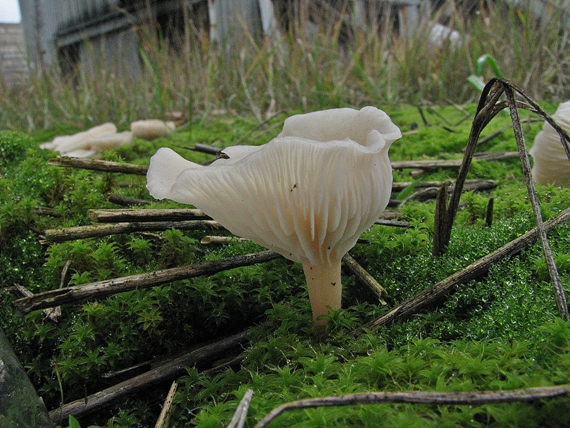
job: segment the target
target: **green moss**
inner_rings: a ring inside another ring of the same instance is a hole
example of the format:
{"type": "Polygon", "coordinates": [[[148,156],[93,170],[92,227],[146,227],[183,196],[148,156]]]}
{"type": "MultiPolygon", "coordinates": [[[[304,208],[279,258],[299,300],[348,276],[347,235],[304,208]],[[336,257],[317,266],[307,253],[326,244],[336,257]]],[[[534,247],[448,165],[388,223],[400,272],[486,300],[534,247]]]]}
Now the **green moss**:
{"type": "Polygon", "coordinates": [[[25,159],[27,150],[32,148],[34,144],[33,140],[27,135],[23,133],[10,131],[0,131],[0,169],[8,168],[15,163],[17,163],[24,159],[25,159]]]}
{"type": "MultiPolygon", "coordinates": [[[[379,305],[376,295],[357,281],[347,270],[343,274],[343,310],[331,311],[325,333],[313,326],[301,267],[284,259],[90,301],[65,306],[57,324],[38,311],[18,319],[12,302],[20,296],[7,287],[19,283],[35,293],[59,287],[64,266],[69,265],[65,284],[75,285],[254,252],[263,249],[250,241],[203,247],[199,239],[210,232],[173,230],[152,234],[130,234],[44,245],[39,242],[45,229],[91,224],[86,212],[93,208],[118,208],[107,200],[107,192],[148,200],[152,207],[177,208],[179,203],[151,201],[143,177],[50,167],[46,161],[54,154],[37,149],[24,134],[2,134],[13,151],[0,180],[0,275],[4,288],[0,294],[1,324],[49,408],[60,405],[62,391],[66,402],[84,397],[126,378],[116,372],[142,362],[178,353],[205,342],[255,326],[252,342],[246,347],[243,364],[210,376],[191,368],[181,380],[172,418],[175,425],[226,426],[247,388],[255,391],[248,419],[249,426],[279,404],[301,398],[370,391],[464,391],[514,388],[569,383],[569,324],[559,321],[540,246],[536,245],[494,265],[486,275],[462,285],[435,306],[383,328],[353,336],[350,332],[534,227],[534,221],[517,160],[473,163],[469,178],[496,179],[498,187],[488,192],[464,192],[448,249],[442,257],[431,256],[435,202],[412,199],[397,209],[412,228],[372,226],[351,253],[386,289],[388,306],[379,305]],[[486,228],[484,218],[490,197],[494,198],[494,225],[486,228]],[[12,142],[24,141],[25,151],[12,142]],[[36,208],[53,210],[47,216],[36,208]]],[[[556,413],[558,427],[567,424],[566,397],[537,404],[504,404],[477,406],[380,405],[306,410],[282,414],[275,426],[542,426],[556,413]]],[[[145,165],[158,147],[166,144],[194,162],[206,162],[211,156],[188,149],[200,143],[222,148],[240,141],[259,145],[277,134],[277,130],[256,130],[254,119],[217,118],[192,123],[169,138],[148,142],[137,139],[133,145],[103,154],[104,159],[145,165]]],[[[391,115],[404,131],[420,128],[393,144],[392,160],[458,158],[468,136],[469,123],[457,108],[424,109],[431,126],[424,126],[417,108],[401,107],[391,115]]],[[[121,401],[80,422],[111,426],[153,425],[159,410],[157,397],[167,392],[168,384],[158,390],[121,401]]],[[[552,217],[570,205],[570,189],[538,185],[544,218],[552,217]]],[[[566,225],[549,234],[564,285],[570,278],[570,234],[566,225]]],[[[395,181],[452,180],[457,172],[444,169],[415,176],[408,170],[394,172],[395,181]]],[[[505,131],[480,149],[486,151],[515,150],[511,131],[505,131]]],[[[509,124],[508,116],[500,115],[485,129],[484,136],[509,124]]],[[[533,123],[528,132],[529,141],[540,125],[533,123]]],[[[402,201],[414,192],[392,195],[402,201]]]]}

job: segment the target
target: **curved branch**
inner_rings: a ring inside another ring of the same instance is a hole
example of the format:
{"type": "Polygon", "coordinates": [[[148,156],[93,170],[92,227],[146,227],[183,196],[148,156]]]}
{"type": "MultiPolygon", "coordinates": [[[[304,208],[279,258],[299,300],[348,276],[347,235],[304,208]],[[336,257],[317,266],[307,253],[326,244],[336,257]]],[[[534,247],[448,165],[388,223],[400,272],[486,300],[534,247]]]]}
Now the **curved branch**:
{"type": "Polygon", "coordinates": [[[185,266],[102,281],[81,285],[57,289],[35,294],[31,296],[14,301],[20,312],[25,314],[35,310],[83,301],[94,297],[98,298],[131,290],[152,287],[175,281],[206,275],[210,275],[221,271],[243,266],[247,266],[272,260],[281,257],[278,253],[268,250],[255,253],[235,256],[220,260],[203,262],[185,266]]]}
{"type": "Polygon", "coordinates": [[[568,395],[570,391],[570,385],[560,385],[560,386],[528,388],[505,391],[444,392],[418,391],[396,392],[378,392],[349,394],[337,396],[299,400],[279,406],[272,411],[257,424],[254,428],[264,428],[278,416],[287,411],[294,410],[321,407],[331,407],[353,405],[389,403],[405,403],[451,405],[477,405],[493,403],[505,403],[527,401],[532,401],[568,395]]]}

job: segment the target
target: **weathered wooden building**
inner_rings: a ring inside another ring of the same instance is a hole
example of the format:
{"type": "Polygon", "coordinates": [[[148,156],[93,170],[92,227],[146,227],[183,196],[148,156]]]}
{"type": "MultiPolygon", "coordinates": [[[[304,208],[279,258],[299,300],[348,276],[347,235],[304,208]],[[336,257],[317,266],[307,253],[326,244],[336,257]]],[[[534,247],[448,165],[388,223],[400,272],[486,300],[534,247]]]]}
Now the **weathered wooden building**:
{"type": "Polygon", "coordinates": [[[148,27],[148,22],[165,37],[176,38],[182,35],[185,23],[189,20],[208,31],[212,39],[220,41],[245,28],[253,34],[261,32],[270,28],[269,20],[274,11],[266,9],[272,5],[271,0],[69,0],[20,0],[22,20],[29,55],[33,65],[37,67],[48,67],[58,62],[63,66],[79,62],[102,61],[107,65],[136,74],[141,67],[138,32],[148,27]]]}
{"type": "Polygon", "coordinates": [[[27,64],[26,53],[22,28],[21,24],[5,23],[0,23],[0,80],[10,85],[16,84],[22,82],[28,70],[27,64]]]}

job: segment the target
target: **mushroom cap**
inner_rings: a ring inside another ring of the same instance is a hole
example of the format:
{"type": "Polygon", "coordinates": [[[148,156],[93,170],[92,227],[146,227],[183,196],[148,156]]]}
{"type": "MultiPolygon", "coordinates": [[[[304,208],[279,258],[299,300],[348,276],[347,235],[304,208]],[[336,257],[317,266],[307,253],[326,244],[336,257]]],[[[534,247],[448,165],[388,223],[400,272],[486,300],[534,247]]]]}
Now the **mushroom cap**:
{"type": "Polygon", "coordinates": [[[175,128],[174,122],[167,122],[157,119],[149,119],[145,120],[142,120],[131,122],[130,129],[134,136],[143,139],[151,141],[161,137],[166,137],[170,135],[174,132],[175,128]]]}
{"type": "Polygon", "coordinates": [[[103,136],[90,138],[86,147],[87,149],[92,150],[99,152],[106,150],[111,150],[121,146],[128,145],[132,144],[133,140],[133,136],[132,132],[128,131],[124,131],[119,133],[104,135],[103,136]]]}
{"type": "Polygon", "coordinates": [[[187,169],[200,168],[201,165],[194,163],[183,158],[169,148],[160,148],[152,158],[151,156],[149,168],[147,174],[147,188],[152,196],[157,199],[163,199],[167,198],[172,199],[169,195],[172,187],[179,175],[187,169]]]}
{"type": "Polygon", "coordinates": [[[370,107],[362,110],[362,117],[355,110],[343,109],[297,116],[286,120],[282,134],[267,144],[257,147],[235,146],[224,150],[230,159],[220,159],[208,167],[201,167],[185,160],[169,149],[160,149],[152,158],[147,176],[148,188],[152,196],[195,205],[221,223],[234,234],[247,238],[294,261],[316,265],[333,265],[354,245],[362,232],[373,224],[388,203],[392,184],[392,171],[387,151],[391,143],[402,134],[383,111],[370,107]],[[346,120],[342,127],[343,116],[346,120]]]}
{"type": "Polygon", "coordinates": [[[292,116],[286,119],[282,131],[278,136],[295,136],[322,142],[334,140],[342,140],[348,138],[366,147],[369,135],[372,130],[376,130],[381,133],[387,145],[386,151],[394,141],[402,136],[399,128],[394,124],[386,113],[374,107],[369,106],[358,110],[347,108],[343,108],[326,110],[292,116]]]}
{"type": "MultiPolygon", "coordinates": [[[[536,136],[532,147],[529,152],[533,156],[534,162],[532,173],[534,179],[538,182],[542,184],[566,185],[570,184],[570,162],[560,140],[560,136],[548,122],[545,122],[542,129],[536,136]]],[[[570,101],[560,104],[557,110],[551,117],[568,133],[570,133],[570,101]]]]}
{"type": "Polygon", "coordinates": [[[61,136],[54,138],[51,145],[43,146],[55,150],[62,154],[78,150],[91,150],[87,147],[91,139],[115,134],[117,130],[116,126],[112,123],[104,123],[104,124],[93,127],[88,130],[77,133],[73,135],[65,136],[61,136]]]}

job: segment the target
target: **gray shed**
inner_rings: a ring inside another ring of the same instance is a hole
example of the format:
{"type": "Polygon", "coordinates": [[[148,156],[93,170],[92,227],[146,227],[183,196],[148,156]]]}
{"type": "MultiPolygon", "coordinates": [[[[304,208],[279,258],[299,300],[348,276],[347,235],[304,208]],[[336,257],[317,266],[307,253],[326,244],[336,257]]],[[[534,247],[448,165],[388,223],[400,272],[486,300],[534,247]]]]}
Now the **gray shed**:
{"type": "Polygon", "coordinates": [[[157,23],[161,33],[167,37],[180,37],[183,31],[184,20],[190,18],[197,24],[207,28],[212,39],[218,41],[229,39],[230,32],[233,36],[245,26],[253,35],[262,31],[262,13],[271,0],[84,0],[20,0],[23,28],[32,65],[37,68],[46,67],[59,63],[63,69],[79,62],[89,65],[93,61],[103,62],[107,66],[130,75],[136,75],[141,67],[137,30],[146,26],[147,22],[157,23]]]}
{"type": "Polygon", "coordinates": [[[0,79],[10,85],[22,82],[23,79],[27,72],[27,67],[26,52],[21,24],[4,23],[0,23],[0,79]]]}

